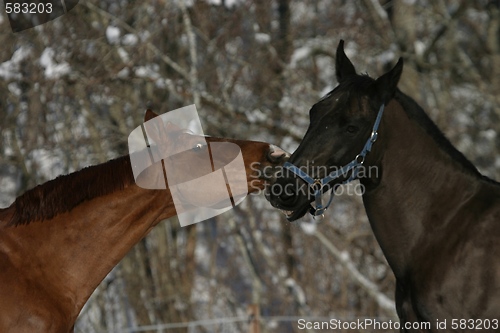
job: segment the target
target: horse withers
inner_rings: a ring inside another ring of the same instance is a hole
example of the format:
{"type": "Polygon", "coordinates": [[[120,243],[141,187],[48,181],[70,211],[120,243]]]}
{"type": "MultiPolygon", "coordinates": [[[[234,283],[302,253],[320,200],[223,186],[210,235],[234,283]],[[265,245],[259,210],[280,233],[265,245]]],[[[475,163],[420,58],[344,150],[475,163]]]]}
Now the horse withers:
{"type": "Polygon", "coordinates": [[[495,330],[500,327],[500,184],[480,174],[473,164],[449,142],[417,103],[397,88],[403,67],[402,59],[389,71],[376,79],[357,74],[353,65],[346,55],[341,41],[336,52],[336,72],[338,86],[313,106],[310,111],[310,125],[302,141],[271,185],[268,197],[272,205],[284,211],[290,221],[297,220],[309,212],[314,215],[321,215],[329,204],[324,202],[324,193],[341,184],[358,179],[364,188],[363,201],[372,229],[396,278],[396,309],[401,321],[401,332],[421,331],[425,332],[466,331],[473,329],[495,330]],[[446,320],[446,329],[437,326],[446,320]]]}

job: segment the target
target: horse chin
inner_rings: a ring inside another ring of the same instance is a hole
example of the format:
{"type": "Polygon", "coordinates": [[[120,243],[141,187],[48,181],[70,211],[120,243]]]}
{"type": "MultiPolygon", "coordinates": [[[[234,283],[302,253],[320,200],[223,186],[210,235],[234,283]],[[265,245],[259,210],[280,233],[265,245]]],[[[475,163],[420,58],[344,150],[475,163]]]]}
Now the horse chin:
{"type": "Polygon", "coordinates": [[[268,185],[264,193],[266,198],[270,203],[274,207],[283,213],[289,222],[292,222],[297,220],[304,216],[309,210],[311,206],[312,199],[304,196],[297,196],[286,198],[290,200],[284,200],[278,196],[273,194],[270,186],[268,185]]]}

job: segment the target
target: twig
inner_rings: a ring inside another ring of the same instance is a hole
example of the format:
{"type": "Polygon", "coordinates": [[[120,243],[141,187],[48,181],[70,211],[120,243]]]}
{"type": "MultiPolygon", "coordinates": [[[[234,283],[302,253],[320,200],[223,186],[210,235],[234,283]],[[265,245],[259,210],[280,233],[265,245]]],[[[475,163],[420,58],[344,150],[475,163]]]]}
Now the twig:
{"type": "Polygon", "coordinates": [[[188,36],[191,65],[189,75],[189,82],[190,82],[193,94],[194,102],[197,107],[201,107],[200,101],[201,103],[200,95],[198,91],[198,82],[197,61],[196,40],[189,14],[185,4],[185,0],[181,0],[179,3],[182,12],[183,20],[187,35],[188,36]]]}
{"type": "Polygon", "coordinates": [[[356,268],[347,252],[342,252],[320,232],[316,230],[313,235],[321,241],[332,255],[333,255],[359,286],[367,292],[376,302],[376,303],[390,315],[395,318],[397,318],[394,301],[385,296],[374,283],[369,280],[356,268]]]}

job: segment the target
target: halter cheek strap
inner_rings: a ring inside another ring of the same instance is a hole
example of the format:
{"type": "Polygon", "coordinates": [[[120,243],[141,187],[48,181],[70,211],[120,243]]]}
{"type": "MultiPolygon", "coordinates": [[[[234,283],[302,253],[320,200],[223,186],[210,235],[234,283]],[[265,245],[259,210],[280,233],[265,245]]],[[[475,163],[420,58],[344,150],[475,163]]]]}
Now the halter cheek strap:
{"type": "Polygon", "coordinates": [[[385,106],[383,103],[379,109],[370,137],[365,144],[361,152],[350,162],[341,168],[332,172],[323,178],[313,178],[298,167],[288,162],[284,163],[283,167],[289,170],[309,184],[310,193],[313,193],[315,200],[314,205],[310,210],[310,215],[317,216],[323,215],[325,211],[330,205],[333,199],[335,189],[339,186],[350,182],[356,179],[363,164],[366,156],[371,150],[373,143],[377,140],[379,127],[385,106]],[[351,176],[347,179],[335,185],[331,189],[331,195],[326,205],[323,205],[322,200],[323,189],[336,179],[346,175],[352,170],[351,176]]]}

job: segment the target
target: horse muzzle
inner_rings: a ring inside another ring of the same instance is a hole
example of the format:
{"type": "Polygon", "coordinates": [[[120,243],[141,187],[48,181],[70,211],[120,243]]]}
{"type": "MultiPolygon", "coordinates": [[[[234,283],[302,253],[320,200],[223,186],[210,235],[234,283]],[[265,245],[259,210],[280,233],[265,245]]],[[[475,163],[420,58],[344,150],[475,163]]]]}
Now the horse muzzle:
{"type": "Polygon", "coordinates": [[[302,181],[299,177],[293,176],[288,176],[286,170],[282,168],[276,175],[275,179],[270,185],[266,187],[265,196],[272,206],[281,210],[289,221],[293,221],[298,219],[305,215],[310,209],[310,203],[313,199],[309,192],[309,188],[307,184],[302,181]]]}

